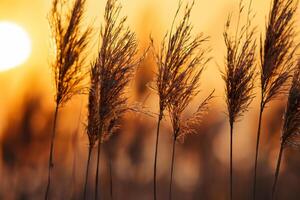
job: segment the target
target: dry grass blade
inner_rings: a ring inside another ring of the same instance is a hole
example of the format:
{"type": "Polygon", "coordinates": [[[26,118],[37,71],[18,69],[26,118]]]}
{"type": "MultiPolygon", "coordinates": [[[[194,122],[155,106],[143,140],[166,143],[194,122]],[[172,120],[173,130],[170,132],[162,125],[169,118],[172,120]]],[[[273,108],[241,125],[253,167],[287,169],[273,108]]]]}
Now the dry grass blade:
{"type": "Polygon", "coordinates": [[[288,102],[284,120],[283,134],[282,137],[282,144],[285,146],[290,146],[294,147],[299,148],[300,142],[299,144],[300,134],[300,62],[299,62],[297,67],[298,67],[296,71],[295,72],[291,88],[289,94],[288,102]]]}
{"type": "MultiPolygon", "coordinates": [[[[209,101],[213,98],[214,91],[201,103],[197,110],[193,115],[193,116],[187,119],[184,123],[182,117],[182,113],[195,95],[196,94],[190,90],[194,87],[193,91],[198,89],[194,84],[196,83],[192,81],[192,82],[186,84],[186,89],[181,90],[177,90],[177,98],[172,99],[168,103],[168,108],[172,124],[173,132],[172,156],[171,165],[171,172],[170,177],[171,177],[169,189],[169,199],[172,200],[172,189],[173,177],[175,157],[176,141],[183,142],[186,136],[197,133],[197,128],[196,130],[194,126],[198,125],[202,119],[203,115],[207,110],[209,101]]],[[[199,78],[197,72],[195,77],[199,78]]],[[[202,66],[198,66],[201,68],[202,66]]]]}
{"type": "Polygon", "coordinates": [[[99,117],[102,125],[108,126],[111,120],[116,119],[117,115],[123,113],[127,105],[127,97],[125,96],[126,88],[133,75],[134,72],[139,61],[135,59],[137,52],[137,43],[135,34],[127,27],[125,25],[126,17],[122,18],[118,21],[121,7],[116,0],[109,0],[106,5],[105,18],[105,26],[101,33],[102,41],[101,47],[96,65],[99,65],[100,85],[99,117]]]}
{"type": "MultiPolygon", "coordinates": [[[[183,143],[185,138],[189,135],[193,134],[197,134],[197,128],[195,128],[202,120],[204,114],[208,109],[208,105],[213,96],[214,91],[210,93],[210,94],[199,106],[197,110],[191,117],[186,120],[182,120],[182,113],[190,102],[194,96],[196,91],[199,89],[195,86],[196,82],[192,80],[192,82],[186,84],[186,89],[181,90],[177,90],[177,98],[172,99],[168,103],[168,108],[172,124],[173,132],[172,156],[171,165],[171,172],[170,177],[171,177],[169,189],[169,199],[172,200],[172,189],[173,177],[175,157],[176,143],[178,141],[183,143]],[[193,88],[194,92],[189,90],[193,88]]],[[[197,73],[195,73],[194,78],[199,78],[197,73]]],[[[201,68],[205,66],[199,66],[201,68]]]]}
{"type": "MultiPolygon", "coordinates": [[[[181,131],[181,115],[191,101],[199,92],[199,80],[205,66],[210,59],[206,57],[207,49],[203,48],[203,45],[208,39],[201,34],[194,37],[192,35],[193,27],[190,21],[191,12],[194,5],[194,1],[190,5],[186,5],[183,17],[175,28],[175,23],[182,8],[182,2],[180,2],[170,30],[165,36],[161,44],[161,47],[158,53],[155,52],[155,55],[158,68],[156,83],[156,90],[159,96],[160,113],[158,127],[160,126],[160,121],[163,116],[165,109],[168,109],[170,114],[173,127],[174,137],[176,141],[180,133],[182,137],[187,132],[181,131]]],[[[154,171],[154,195],[156,199],[156,168],[157,150],[159,134],[159,130],[157,132],[154,171]]],[[[153,39],[152,41],[152,48],[155,50],[153,39]]],[[[171,183],[170,185],[170,199],[171,197],[171,183]]]]}
{"type": "Polygon", "coordinates": [[[87,133],[89,141],[89,146],[87,163],[86,170],[85,178],[84,193],[84,198],[82,199],[86,199],[87,191],[88,177],[89,173],[89,169],[91,154],[93,148],[98,139],[98,134],[100,130],[99,125],[99,95],[100,97],[99,90],[99,71],[97,67],[97,65],[92,65],[90,71],[90,86],[88,102],[88,106],[87,133]]]}
{"type": "Polygon", "coordinates": [[[259,148],[262,117],[265,106],[280,95],[287,93],[287,83],[291,76],[291,72],[293,68],[293,58],[296,48],[294,43],[295,29],[294,21],[298,3],[298,0],[272,0],[272,8],[269,15],[269,20],[266,29],[266,33],[264,41],[261,37],[260,46],[260,59],[261,65],[260,74],[261,98],[259,118],[256,145],[254,172],[253,197],[255,200],[256,190],[256,180],[258,156],[259,148]]]}
{"type": "Polygon", "coordinates": [[[200,122],[202,122],[204,114],[208,112],[208,110],[209,102],[214,98],[213,93],[214,95],[214,90],[213,90],[206,99],[202,101],[197,110],[192,116],[185,120],[180,120],[179,127],[180,127],[179,132],[175,135],[176,140],[182,143],[183,143],[186,136],[190,135],[197,134],[197,126],[198,126],[200,122]]]}
{"type": "Polygon", "coordinates": [[[85,63],[85,54],[91,32],[91,28],[89,27],[82,31],[82,25],[85,1],[86,0],[78,0],[72,1],[72,8],[68,10],[68,5],[65,1],[59,0],[54,0],[53,3],[49,18],[50,25],[52,30],[52,35],[54,40],[55,52],[55,59],[52,65],[54,75],[56,90],[56,102],[58,105],[62,105],[68,101],[72,96],[81,92],[83,88],[81,83],[84,78],[85,74],[83,70],[85,63]]]}
{"type": "Polygon", "coordinates": [[[119,118],[127,109],[127,104],[126,89],[128,84],[132,78],[136,68],[140,61],[135,58],[137,54],[137,46],[136,35],[126,25],[127,17],[120,17],[121,6],[117,0],[108,0],[106,5],[104,17],[105,24],[103,26],[101,30],[101,45],[95,65],[99,71],[99,127],[98,138],[100,142],[98,144],[98,150],[96,176],[95,198],[98,199],[99,160],[101,141],[106,137],[105,133],[108,133],[108,129],[113,130],[117,124],[113,122],[119,118]]]}
{"type": "MultiPolygon", "coordinates": [[[[232,37],[229,32],[230,26],[230,18],[229,16],[226,26],[224,34],[224,38],[227,50],[225,69],[223,76],[226,86],[225,90],[226,92],[226,100],[230,124],[233,124],[238,118],[242,117],[247,110],[254,97],[253,91],[254,87],[254,83],[256,74],[255,70],[255,59],[256,43],[254,37],[255,29],[251,28],[251,23],[248,23],[244,26],[240,28],[238,26],[237,34],[239,34],[232,37]]],[[[239,15],[241,15],[243,9],[241,6],[239,15]]]]}
{"type": "Polygon", "coordinates": [[[286,88],[285,86],[287,81],[290,77],[293,66],[293,57],[295,50],[294,42],[295,30],[294,21],[297,8],[298,1],[292,0],[274,0],[273,2],[272,9],[270,13],[269,20],[266,30],[266,34],[264,44],[261,40],[261,48],[260,52],[261,56],[261,78],[262,100],[264,106],[279,95],[279,94],[286,93],[286,88]]]}
{"type": "MultiPolygon", "coordinates": [[[[203,58],[206,51],[197,52],[198,46],[199,47],[208,39],[201,34],[192,39],[191,36],[192,26],[189,21],[192,8],[194,4],[193,2],[191,6],[187,6],[185,12],[183,19],[180,22],[175,31],[173,29],[174,23],[181,8],[181,2],[180,4],[173,22],[170,32],[166,34],[164,39],[161,44],[161,48],[159,53],[155,53],[156,60],[158,68],[156,83],[156,89],[160,98],[160,110],[165,110],[168,102],[171,98],[177,88],[179,82],[185,83],[183,81],[189,80],[193,70],[197,65],[201,64],[205,65],[208,60],[203,58]],[[196,52],[198,56],[193,56],[196,52]]],[[[202,73],[200,69],[198,73],[198,77],[202,73]]],[[[152,45],[153,49],[155,49],[154,45],[152,39],[152,45]]],[[[196,75],[193,79],[197,80],[196,75]]]]}
{"type": "Polygon", "coordinates": [[[72,96],[81,92],[82,91],[82,87],[81,83],[84,78],[83,67],[85,63],[85,58],[84,54],[86,49],[91,31],[89,27],[82,31],[82,20],[84,12],[85,0],[77,0],[71,1],[71,8],[68,7],[70,6],[66,1],[58,0],[53,0],[49,17],[49,21],[52,31],[52,36],[54,41],[55,53],[54,61],[52,64],[52,68],[54,73],[54,77],[56,90],[56,106],[54,120],[53,131],[51,137],[51,142],[49,159],[47,188],[45,195],[45,199],[49,199],[49,193],[51,181],[51,168],[54,166],[53,161],[53,157],[56,123],[59,108],[65,104],[72,96]]]}
{"type": "Polygon", "coordinates": [[[99,90],[99,72],[96,66],[94,64],[91,68],[90,77],[91,78],[90,82],[90,86],[88,104],[88,117],[87,132],[89,140],[89,146],[92,147],[94,146],[98,138],[99,126],[99,101],[100,97],[99,90]]]}
{"type": "Polygon", "coordinates": [[[295,70],[291,88],[290,89],[289,94],[286,111],[285,114],[281,140],[281,145],[279,153],[278,160],[275,173],[275,177],[272,190],[272,199],[274,199],[275,195],[278,178],[280,169],[283,152],[286,147],[291,146],[291,147],[299,149],[300,145],[300,61],[298,61],[297,69],[295,70]]]}
{"type": "Polygon", "coordinates": [[[226,86],[225,90],[226,92],[226,100],[229,120],[230,128],[230,199],[234,198],[233,197],[233,169],[232,165],[233,153],[233,128],[234,124],[247,110],[254,97],[253,91],[254,87],[255,78],[256,74],[255,69],[256,64],[255,63],[256,42],[254,38],[255,28],[252,28],[251,20],[252,20],[250,9],[250,5],[247,17],[247,23],[240,27],[240,22],[242,15],[244,11],[243,1],[241,0],[239,6],[239,12],[237,25],[234,36],[231,36],[230,32],[231,18],[229,17],[227,21],[224,33],[224,39],[227,50],[225,69],[223,76],[226,86]]]}

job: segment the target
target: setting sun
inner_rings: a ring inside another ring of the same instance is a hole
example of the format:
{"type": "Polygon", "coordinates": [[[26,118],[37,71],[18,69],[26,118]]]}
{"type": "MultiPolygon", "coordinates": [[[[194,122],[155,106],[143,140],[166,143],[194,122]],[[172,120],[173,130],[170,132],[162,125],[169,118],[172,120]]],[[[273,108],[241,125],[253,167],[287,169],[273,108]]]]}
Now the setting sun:
{"type": "Polygon", "coordinates": [[[3,71],[8,70],[19,65],[23,63],[27,60],[30,55],[31,51],[31,42],[29,37],[26,31],[21,27],[16,24],[9,22],[0,22],[0,71],[3,71]]]}

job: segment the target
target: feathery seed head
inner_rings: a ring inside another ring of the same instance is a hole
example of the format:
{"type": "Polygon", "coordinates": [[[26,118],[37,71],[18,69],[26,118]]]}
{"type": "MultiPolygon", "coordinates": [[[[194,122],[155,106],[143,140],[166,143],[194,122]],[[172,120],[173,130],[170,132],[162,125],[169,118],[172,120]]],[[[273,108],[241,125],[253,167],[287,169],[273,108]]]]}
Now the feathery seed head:
{"type": "Polygon", "coordinates": [[[297,9],[298,1],[292,0],[274,0],[272,6],[269,17],[269,21],[266,30],[266,34],[265,39],[263,43],[261,38],[260,52],[261,62],[261,85],[263,100],[263,106],[270,102],[278,96],[286,91],[287,82],[291,76],[291,72],[294,64],[293,57],[295,50],[294,40],[295,32],[295,27],[294,23],[295,19],[295,14],[297,9]]]}
{"type": "MultiPolygon", "coordinates": [[[[255,70],[255,57],[256,43],[254,37],[255,29],[251,27],[251,20],[248,12],[248,20],[246,24],[240,28],[238,23],[236,34],[232,37],[229,32],[231,21],[230,17],[229,17],[225,27],[224,36],[225,43],[227,50],[225,69],[223,76],[226,86],[226,100],[228,112],[230,123],[234,123],[238,118],[243,116],[244,112],[246,112],[254,96],[253,92],[256,73],[255,70]]],[[[241,16],[243,12],[243,7],[241,2],[239,13],[239,22],[241,16]]]]}
{"type": "MultiPolygon", "coordinates": [[[[162,115],[165,109],[168,109],[172,122],[174,137],[176,140],[179,135],[185,135],[185,133],[182,129],[183,126],[181,116],[183,112],[192,100],[199,92],[199,83],[200,77],[206,65],[210,59],[206,57],[207,50],[203,46],[208,39],[201,34],[194,37],[192,34],[193,26],[190,21],[191,12],[194,5],[194,2],[189,5],[186,5],[183,18],[179,21],[178,25],[174,28],[176,20],[182,8],[182,2],[180,2],[169,33],[166,34],[161,46],[159,53],[155,53],[156,60],[158,68],[156,83],[156,89],[158,93],[160,101],[160,111],[162,115]]],[[[154,50],[153,39],[152,41],[152,46],[154,50]]]]}
{"type": "Polygon", "coordinates": [[[105,133],[110,129],[114,129],[113,122],[121,117],[127,109],[127,104],[126,89],[129,83],[132,78],[136,68],[140,61],[136,59],[137,51],[137,42],[135,33],[132,32],[126,24],[126,17],[120,17],[121,6],[117,0],[108,0],[106,5],[104,17],[105,22],[101,30],[101,45],[95,65],[99,73],[99,101],[98,105],[99,109],[99,126],[103,128],[105,133]]]}
{"type": "MultiPolygon", "coordinates": [[[[180,2],[170,30],[165,36],[161,44],[161,47],[158,53],[154,52],[158,68],[156,83],[156,89],[158,93],[160,101],[160,111],[163,112],[168,107],[169,101],[173,100],[173,104],[179,103],[181,105],[176,109],[183,110],[192,97],[199,92],[197,90],[198,86],[198,81],[204,67],[209,59],[204,58],[207,50],[199,49],[207,39],[202,33],[193,38],[192,35],[193,26],[191,25],[190,18],[191,12],[194,5],[194,1],[191,5],[186,5],[183,18],[182,19],[173,31],[176,20],[182,7],[182,2],[180,2]],[[177,95],[181,90],[182,95],[177,95]]],[[[152,41],[152,46],[155,51],[153,39],[152,41]]]]}
{"type": "Polygon", "coordinates": [[[56,102],[58,106],[61,106],[69,100],[70,100],[72,96],[81,92],[83,88],[81,83],[84,78],[83,68],[85,63],[85,52],[87,48],[88,42],[91,32],[91,28],[89,27],[82,31],[82,27],[81,25],[84,12],[85,0],[74,0],[71,9],[68,9],[68,4],[66,1],[58,0],[54,0],[49,17],[49,21],[52,31],[52,35],[54,40],[55,50],[55,59],[52,65],[54,75],[56,90],[56,102]]]}
{"type": "Polygon", "coordinates": [[[285,115],[284,120],[283,132],[282,137],[282,143],[285,147],[286,145],[299,148],[300,146],[300,61],[298,61],[297,68],[294,73],[294,75],[291,88],[290,88],[287,106],[285,115]]]}
{"type": "Polygon", "coordinates": [[[89,140],[90,146],[90,148],[94,146],[98,138],[99,128],[99,100],[100,96],[99,91],[99,72],[96,65],[92,65],[90,71],[90,86],[88,102],[88,117],[87,132],[89,140]]]}

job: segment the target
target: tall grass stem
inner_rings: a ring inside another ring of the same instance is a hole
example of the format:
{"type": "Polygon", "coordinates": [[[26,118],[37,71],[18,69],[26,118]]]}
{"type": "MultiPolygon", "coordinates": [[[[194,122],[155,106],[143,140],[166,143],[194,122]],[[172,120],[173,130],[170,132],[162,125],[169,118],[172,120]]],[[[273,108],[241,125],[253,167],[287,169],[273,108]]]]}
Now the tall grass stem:
{"type": "Polygon", "coordinates": [[[154,166],[153,180],[154,184],[153,182],[154,191],[153,189],[154,192],[153,194],[154,196],[154,200],[158,199],[157,198],[157,162],[158,146],[159,142],[160,126],[162,118],[162,113],[161,111],[158,119],[157,127],[156,138],[155,149],[154,166]]]}
{"type": "Polygon", "coordinates": [[[59,108],[57,104],[56,105],[54,116],[54,119],[52,132],[51,139],[51,143],[49,157],[48,174],[47,186],[45,194],[45,200],[47,200],[49,199],[49,195],[51,183],[51,175],[52,169],[54,165],[53,158],[54,143],[56,134],[56,129],[58,114],[59,108]]]}
{"type": "Polygon", "coordinates": [[[86,198],[87,192],[88,179],[89,173],[90,159],[91,159],[92,147],[90,146],[89,145],[88,156],[86,168],[85,180],[84,193],[84,198],[82,199],[86,200],[87,196],[86,198]]]}
{"type": "MultiPolygon", "coordinates": [[[[100,185],[99,180],[100,172],[99,174],[100,162],[101,146],[101,139],[98,140],[97,156],[97,165],[96,170],[95,185],[95,200],[101,199],[99,195],[99,199],[98,196],[98,192],[100,189],[99,190],[100,185]]],[[[102,135],[100,132],[99,136],[100,134],[99,138],[101,138],[101,134],[102,135]]]]}
{"type": "Polygon", "coordinates": [[[234,199],[233,198],[233,122],[230,122],[230,200],[234,199]]]}
{"type": "Polygon", "coordinates": [[[278,180],[279,173],[280,169],[281,163],[282,158],[283,150],[284,149],[282,143],[281,145],[278,158],[276,169],[275,174],[274,182],[272,188],[272,195],[271,199],[273,200],[275,196],[276,188],[278,180]]]}
{"type": "Polygon", "coordinates": [[[255,157],[254,171],[254,175],[253,182],[254,180],[253,187],[253,199],[255,200],[256,198],[256,187],[257,171],[258,158],[259,150],[260,138],[261,128],[263,112],[264,108],[263,109],[263,105],[262,103],[264,102],[261,102],[260,110],[259,115],[258,126],[256,142],[255,157]]]}
{"type": "Polygon", "coordinates": [[[111,200],[113,200],[113,179],[112,175],[113,177],[112,172],[112,163],[111,152],[109,152],[110,156],[109,157],[109,169],[110,183],[110,194],[111,200]]]}
{"type": "Polygon", "coordinates": [[[174,136],[172,147],[172,155],[171,168],[170,179],[169,194],[169,200],[172,200],[172,187],[173,179],[174,165],[175,157],[176,143],[176,139],[174,136]]]}

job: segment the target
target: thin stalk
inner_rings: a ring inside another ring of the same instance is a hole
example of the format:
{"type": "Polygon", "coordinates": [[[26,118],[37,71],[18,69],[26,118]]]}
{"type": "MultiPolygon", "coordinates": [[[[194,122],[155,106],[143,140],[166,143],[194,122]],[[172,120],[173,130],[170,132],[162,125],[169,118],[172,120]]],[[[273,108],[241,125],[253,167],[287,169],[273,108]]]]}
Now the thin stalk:
{"type": "Polygon", "coordinates": [[[154,186],[153,184],[154,188],[153,187],[154,191],[154,200],[158,199],[157,198],[156,182],[157,174],[156,176],[157,168],[157,161],[158,145],[159,140],[160,126],[162,118],[162,113],[160,110],[160,112],[157,125],[156,141],[155,150],[154,167],[154,172],[153,176],[154,186]]]}
{"type": "Polygon", "coordinates": [[[57,103],[56,106],[54,115],[54,119],[52,132],[51,139],[51,143],[49,157],[48,173],[48,177],[47,186],[45,194],[45,200],[48,200],[49,198],[49,194],[51,182],[51,175],[52,169],[54,165],[53,162],[53,158],[54,144],[56,133],[56,128],[58,113],[59,107],[57,103]]]}
{"type": "Polygon", "coordinates": [[[76,199],[76,180],[76,171],[77,153],[78,143],[77,145],[78,140],[78,136],[80,124],[81,117],[82,111],[82,101],[81,99],[80,106],[80,110],[79,114],[76,128],[73,134],[72,140],[73,152],[74,152],[73,159],[72,168],[72,172],[71,189],[72,187],[71,195],[71,199],[76,199]]]}
{"type": "Polygon", "coordinates": [[[109,169],[110,183],[110,192],[111,200],[113,200],[113,184],[112,169],[112,163],[111,152],[109,152],[110,156],[109,154],[109,169]]]}
{"type": "Polygon", "coordinates": [[[86,200],[87,188],[88,181],[89,169],[90,162],[92,150],[93,148],[90,144],[88,152],[88,156],[86,168],[85,182],[84,191],[84,200],[86,200]]]}
{"type": "Polygon", "coordinates": [[[254,175],[253,192],[253,199],[255,200],[256,198],[256,187],[257,171],[258,158],[259,150],[260,137],[261,131],[262,118],[264,106],[263,105],[263,101],[261,101],[259,116],[258,126],[257,135],[256,143],[255,158],[254,171],[254,175]]]}
{"type": "Polygon", "coordinates": [[[232,160],[233,156],[233,122],[230,122],[230,200],[234,199],[233,198],[233,158],[232,160]]]}
{"type": "Polygon", "coordinates": [[[272,189],[272,197],[271,199],[273,200],[275,196],[276,188],[279,174],[281,163],[283,151],[283,146],[281,143],[281,146],[278,159],[277,164],[276,170],[275,173],[275,177],[272,189]]]}
{"type": "Polygon", "coordinates": [[[173,178],[174,164],[175,156],[175,152],[176,148],[175,150],[176,144],[176,138],[174,137],[173,141],[172,154],[171,169],[170,179],[169,194],[169,200],[173,199],[172,198],[172,188],[173,178]]]}
{"type": "MultiPolygon", "coordinates": [[[[102,127],[101,130],[99,134],[98,144],[97,159],[96,175],[95,180],[95,200],[99,199],[98,198],[98,188],[100,184],[99,183],[99,168],[100,162],[101,146],[101,141],[102,131],[102,127]]],[[[99,198],[100,200],[100,197],[99,198]]]]}

